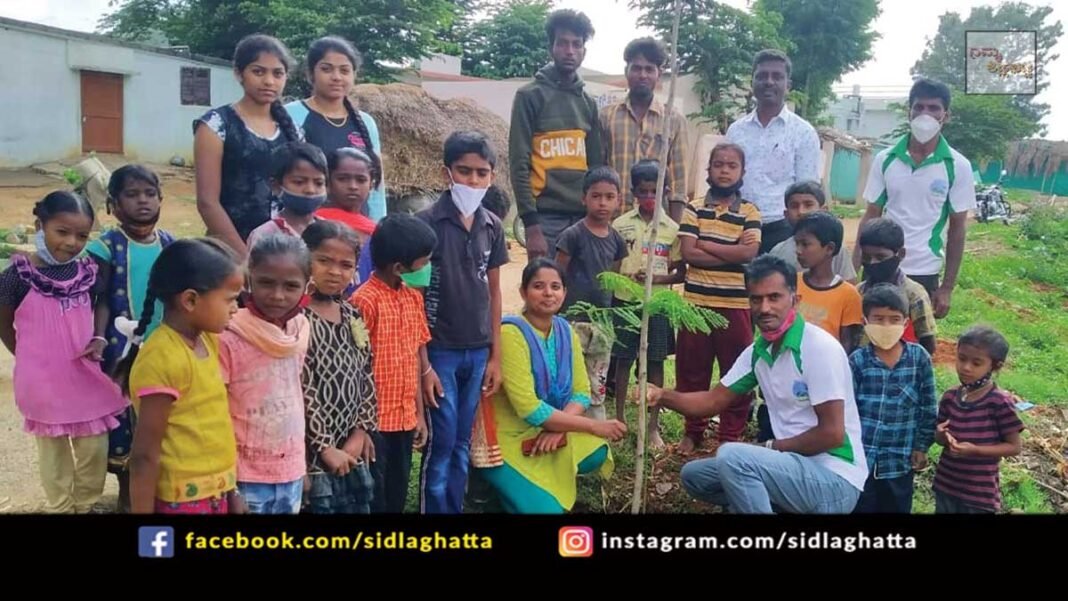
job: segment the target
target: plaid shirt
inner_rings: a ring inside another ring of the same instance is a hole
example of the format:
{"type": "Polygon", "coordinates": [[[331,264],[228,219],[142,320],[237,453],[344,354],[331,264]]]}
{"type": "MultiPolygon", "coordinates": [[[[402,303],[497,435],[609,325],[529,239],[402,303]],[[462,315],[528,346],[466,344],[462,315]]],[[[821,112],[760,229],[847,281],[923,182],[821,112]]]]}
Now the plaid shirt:
{"type": "MultiPolygon", "coordinates": [[[[629,98],[622,102],[607,106],[600,111],[603,142],[607,153],[606,161],[609,166],[615,169],[625,183],[623,211],[627,211],[634,201],[629,176],[631,167],[642,159],[659,160],[661,152],[664,105],[654,100],[642,121],[638,122],[632,111],[629,98]]],[[[672,111],[672,135],[667,164],[665,199],[669,201],[687,202],[689,198],[686,170],[686,121],[678,111],[672,111]]]]}
{"type": "Polygon", "coordinates": [[[367,327],[373,352],[373,369],[378,401],[378,429],[383,432],[412,431],[417,425],[417,398],[420,379],[419,349],[431,339],[423,306],[423,298],[418,291],[403,284],[396,291],[374,274],[352,297],[352,303],[358,307],[367,327]]]}
{"type": "Polygon", "coordinates": [[[893,369],[887,367],[876,355],[870,343],[856,350],[850,357],[856,400],[861,420],[863,441],[866,456],[872,476],[877,479],[887,479],[905,476],[911,472],[911,453],[915,451],[926,452],[933,443],[937,412],[937,402],[933,366],[929,355],[920,345],[905,342],[905,351],[893,369]]]}

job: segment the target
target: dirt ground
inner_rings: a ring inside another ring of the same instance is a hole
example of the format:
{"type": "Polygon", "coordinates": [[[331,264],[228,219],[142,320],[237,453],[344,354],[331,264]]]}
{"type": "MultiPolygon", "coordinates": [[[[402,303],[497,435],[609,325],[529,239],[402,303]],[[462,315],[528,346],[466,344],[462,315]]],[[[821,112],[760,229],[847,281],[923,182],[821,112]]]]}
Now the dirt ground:
{"type": "MultiPolygon", "coordinates": [[[[14,403],[12,385],[13,357],[0,346],[0,512],[31,512],[39,509],[43,500],[37,469],[37,453],[32,438],[22,431],[22,418],[14,403]]],[[[51,176],[27,170],[13,171],[0,171],[0,230],[33,224],[32,209],[34,204],[49,192],[67,187],[63,180],[55,176],[56,168],[51,176]]],[[[203,226],[195,205],[195,189],[191,170],[160,166],[156,169],[162,175],[164,201],[160,226],[180,236],[203,235],[203,226]]],[[[515,313],[523,307],[519,292],[522,270],[526,263],[526,251],[513,240],[509,251],[511,262],[502,268],[501,279],[504,314],[515,313]]],[[[858,219],[845,220],[846,245],[852,247],[855,241],[858,219]]],[[[113,505],[117,491],[115,479],[109,475],[103,503],[113,505]]],[[[114,225],[114,219],[102,212],[98,217],[105,226],[114,225]]]]}

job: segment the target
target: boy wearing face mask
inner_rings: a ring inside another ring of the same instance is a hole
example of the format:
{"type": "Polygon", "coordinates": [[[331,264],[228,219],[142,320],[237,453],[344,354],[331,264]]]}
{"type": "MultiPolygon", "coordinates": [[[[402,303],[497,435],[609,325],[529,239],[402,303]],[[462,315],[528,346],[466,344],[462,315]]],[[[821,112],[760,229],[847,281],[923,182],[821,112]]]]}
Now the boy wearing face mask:
{"type": "Polygon", "coordinates": [[[470,440],[479,399],[496,392],[501,383],[500,358],[501,293],[500,288],[500,267],[509,261],[501,221],[481,204],[493,180],[496,156],[485,135],[474,131],[453,132],[445,141],[443,175],[448,188],[433,205],[417,214],[435,233],[438,239],[432,253],[430,279],[424,294],[426,314],[431,337],[420,360],[424,403],[429,407],[429,437],[424,454],[420,496],[422,513],[462,513],[468,472],[470,440]]]}
{"type": "Polygon", "coordinates": [[[902,340],[907,320],[908,302],[901,290],[891,284],[878,284],[870,288],[863,297],[864,327],[870,343],[856,350],[850,357],[857,405],[861,420],[863,443],[870,473],[854,513],[911,513],[915,473],[927,466],[927,452],[934,440],[937,413],[938,409],[933,368],[930,355],[919,345],[902,340]]]}
{"type": "Polygon", "coordinates": [[[315,213],[326,201],[327,160],[319,147],[303,142],[290,142],[272,152],[271,186],[274,196],[281,209],[276,216],[253,230],[247,239],[247,247],[251,248],[260,238],[273,233],[282,233],[300,237],[308,226],[317,219],[315,213]]]}
{"type": "MultiPolygon", "coordinates": [[[[726,374],[741,354],[753,341],[753,327],[745,281],[745,266],[757,255],[762,239],[760,210],[740,196],[746,165],[746,154],[736,143],[720,143],[711,150],[708,166],[708,194],[685,208],[679,230],[681,253],[687,267],[683,298],[692,303],[719,313],[730,324],[724,329],[716,329],[708,334],[680,329],[677,340],[677,366],[678,388],[680,392],[709,391],[714,361],[718,363],[720,374],[726,374]]],[[[746,392],[738,403],[721,413],[718,433],[719,443],[739,441],[747,424],[752,396],[746,392]]],[[[686,434],[677,447],[680,454],[688,454],[701,444],[709,420],[702,418],[686,417],[686,434]]]]}
{"type": "Polygon", "coordinates": [[[424,448],[428,431],[421,389],[420,358],[430,337],[422,296],[406,283],[406,279],[429,264],[437,237],[427,224],[415,217],[405,214],[393,214],[382,219],[372,235],[374,268],[373,276],[352,296],[351,301],[359,310],[367,327],[373,351],[373,366],[378,407],[378,430],[374,437],[375,461],[372,467],[375,483],[372,511],[376,513],[402,513],[406,504],[413,448],[424,448]]]}
{"type": "MultiPolygon", "coordinates": [[[[906,342],[917,342],[931,355],[936,350],[936,324],[931,301],[924,287],[905,275],[900,268],[902,260],[906,255],[904,231],[897,223],[885,218],[876,218],[861,227],[857,246],[862,252],[863,280],[858,287],[858,291],[862,296],[872,286],[882,283],[892,284],[905,294],[908,302],[908,318],[903,338],[906,342]]],[[[868,341],[865,334],[859,344],[864,346],[868,341]]]]}
{"type": "MultiPolygon", "coordinates": [[[[632,197],[636,198],[636,206],[615,220],[612,225],[626,243],[629,252],[621,263],[620,272],[644,286],[648,255],[651,249],[653,253],[653,284],[656,289],[684,282],[685,272],[678,235],[679,225],[668,216],[666,211],[661,213],[655,241],[651,239],[651,229],[655,210],[660,162],[646,159],[634,164],[630,171],[632,197]]],[[[616,418],[622,422],[630,375],[639,349],[639,334],[625,327],[622,319],[617,319],[616,336],[617,343],[612,348],[616,403],[616,418]]],[[[668,319],[660,314],[650,317],[648,348],[648,373],[650,382],[662,388],[664,379],[664,360],[675,353],[675,333],[668,319]]],[[[662,448],[664,444],[658,428],[658,407],[650,412],[648,441],[651,448],[662,448]]],[[[617,291],[613,302],[613,306],[623,306],[636,301],[617,291]]]]}
{"type": "MultiPolygon", "coordinates": [[[[971,162],[951,146],[939,132],[950,116],[950,92],[947,85],[922,77],[914,83],[909,95],[910,133],[874,157],[864,196],[869,205],[860,225],[861,229],[872,219],[884,216],[898,223],[904,229],[907,252],[901,263],[901,269],[906,275],[924,286],[933,303],[935,317],[941,318],[948,314],[964,250],[968,211],[977,207],[971,162]],[[946,270],[940,284],[943,265],[946,270]]],[[[860,249],[854,252],[854,266],[860,266],[860,249]]]]}

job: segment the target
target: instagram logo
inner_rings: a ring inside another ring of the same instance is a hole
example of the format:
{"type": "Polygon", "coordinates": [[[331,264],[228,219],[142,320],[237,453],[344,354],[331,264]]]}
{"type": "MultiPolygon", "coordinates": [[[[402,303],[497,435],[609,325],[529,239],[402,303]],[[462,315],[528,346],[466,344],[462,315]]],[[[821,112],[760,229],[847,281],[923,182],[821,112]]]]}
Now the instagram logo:
{"type": "Polygon", "coordinates": [[[591,527],[562,527],[559,532],[559,552],[562,557],[590,557],[593,553],[593,531],[591,527]]]}

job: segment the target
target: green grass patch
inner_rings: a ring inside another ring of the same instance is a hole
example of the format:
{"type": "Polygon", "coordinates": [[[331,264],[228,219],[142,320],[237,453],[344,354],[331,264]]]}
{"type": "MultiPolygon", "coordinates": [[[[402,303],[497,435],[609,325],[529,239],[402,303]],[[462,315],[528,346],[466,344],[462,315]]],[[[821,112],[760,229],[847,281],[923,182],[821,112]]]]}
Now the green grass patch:
{"type": "Polygon", "coordinates": [[[1024,203],[1028,203],[1041,196],[1041,193],[1031,190],[1012,188],[1003,188],[1002,192],[1006,200],[1013,204],[1024,203]]]}
{"type": "Polygon", "coordinates": [[[857,204],[847,204],[840,201],[835,201],[830,208],[831,212],[840,219],[857,219],[863,216],[865,210],[864,206],[857,204]]]}
{"type": "Polygon", "coordinates": [[[1059,266],[1043,267],[1043,263],[1051,260],[1068,261],[1068,234],[1068,222],[1052,225],[1046,217],[1029,225],[1030,217],[1020,225],[981,224],[970,227],[970,248],[987,250],[966,254],[950,314],[938,323],[940,337],[954,340],[971,325],[984,324],[994,327],[1006,337],[1010,345],[1009,363],[998,378],[1000,385],[1035,403],[1068,404],[1068,362],[1062,361],[1063,342],[1068,336],[1068,271],[1065,275],[1051,274],[1053,285],[1037,280],[1037,270],[1065,269],[1059,266]],[[1062,233],[1054,228],[1063,228],[1064,240],[1053,239],[1062,233]],[[1035,239],[1045,236],[1048,242],[1036,244],[1035,239]]]}

